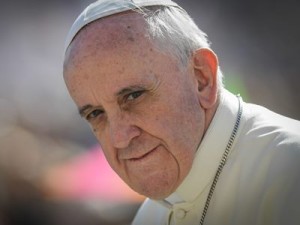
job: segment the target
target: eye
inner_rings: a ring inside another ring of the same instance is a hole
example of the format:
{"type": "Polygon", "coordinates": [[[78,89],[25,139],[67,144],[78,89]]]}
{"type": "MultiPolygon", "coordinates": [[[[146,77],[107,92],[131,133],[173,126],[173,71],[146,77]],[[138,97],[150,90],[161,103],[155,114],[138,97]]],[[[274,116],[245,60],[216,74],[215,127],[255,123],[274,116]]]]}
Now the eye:
{"type": "Polygon", "coordinates": [[[136,99],[141,96],[144,92],[144,90],[139,90],[141,91],[136,91],[131,93],[127,95],[126,100],[132,101],[132,100],[136,99]]]}
{"type": "Polygon", "coordinates": [[[85,118],[89,121],[94,119],[99,116],[103,113],[103,110],[97,109],[96,109],[92,111],[87,114],[85,118]]]}

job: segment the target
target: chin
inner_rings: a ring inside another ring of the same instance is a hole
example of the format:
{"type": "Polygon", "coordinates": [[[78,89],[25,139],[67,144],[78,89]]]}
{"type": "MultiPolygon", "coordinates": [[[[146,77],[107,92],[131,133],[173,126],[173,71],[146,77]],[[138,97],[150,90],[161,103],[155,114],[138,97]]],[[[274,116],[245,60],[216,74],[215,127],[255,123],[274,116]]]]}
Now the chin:
{"type": "Polygon", "coordinates": [[[175,188],[171,187],[164,187],[163,185],[152,187],[151,188],[149,184],[148,186],[144,188],[139,188],[138,190],[134,190],[136,191],[140,194],[145,196],[151,199],[156,200],[161,200],[168,197],[170,195],[175,191],[175,188]]]}

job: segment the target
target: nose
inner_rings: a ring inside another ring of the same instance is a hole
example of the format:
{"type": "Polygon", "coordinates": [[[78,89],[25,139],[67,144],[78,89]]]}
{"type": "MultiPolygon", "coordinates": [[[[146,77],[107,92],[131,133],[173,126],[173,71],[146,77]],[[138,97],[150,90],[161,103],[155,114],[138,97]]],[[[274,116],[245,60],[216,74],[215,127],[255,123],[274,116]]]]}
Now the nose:
{"type": "Polygon", "coordinates": [[[119,115],[112,118],[109,122],[109,128],[111,141],[114,147],[120,149],[128,147],[133,139],[141,134],[141,130],[139,127],[132,123],[129,117],[119,115]]]}

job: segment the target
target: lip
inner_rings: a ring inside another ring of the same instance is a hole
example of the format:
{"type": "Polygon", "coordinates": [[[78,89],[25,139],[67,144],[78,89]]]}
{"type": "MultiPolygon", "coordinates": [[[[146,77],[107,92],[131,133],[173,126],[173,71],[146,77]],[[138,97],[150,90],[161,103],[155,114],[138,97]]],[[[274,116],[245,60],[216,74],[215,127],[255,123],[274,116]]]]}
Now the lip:
{"type": "Polygon", "coordinates": [[[148,152],[138,157],[134,157],[129,159],[131,161],[140,161],[146,158],[156,151],[158,147],[158,146],[154,148],[148,152]]]}

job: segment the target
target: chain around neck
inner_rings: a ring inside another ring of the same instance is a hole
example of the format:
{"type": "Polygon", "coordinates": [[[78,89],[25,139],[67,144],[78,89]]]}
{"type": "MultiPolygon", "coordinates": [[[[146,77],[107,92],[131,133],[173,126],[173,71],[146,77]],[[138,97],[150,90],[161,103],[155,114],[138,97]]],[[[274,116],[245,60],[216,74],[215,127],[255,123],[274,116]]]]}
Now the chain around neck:
{"type": "Polygon", "coordinates": [[[237,95],[238,100],[239,104],[238,112],[236,121],[232,132],[225,150],[225,152],[224,152],[218,168],[216,173],[212,184],[206,201],[202,214],[200,222],[200,225],[202,225],[204,224],[204,220],[208,210],[209,205],[211,200],[217,183],[224,166],[227,160],[228,155],[230,151],[234,141],[239,127],[243,109],[242,106],[241,99],[240,95],[237,95]]]}

